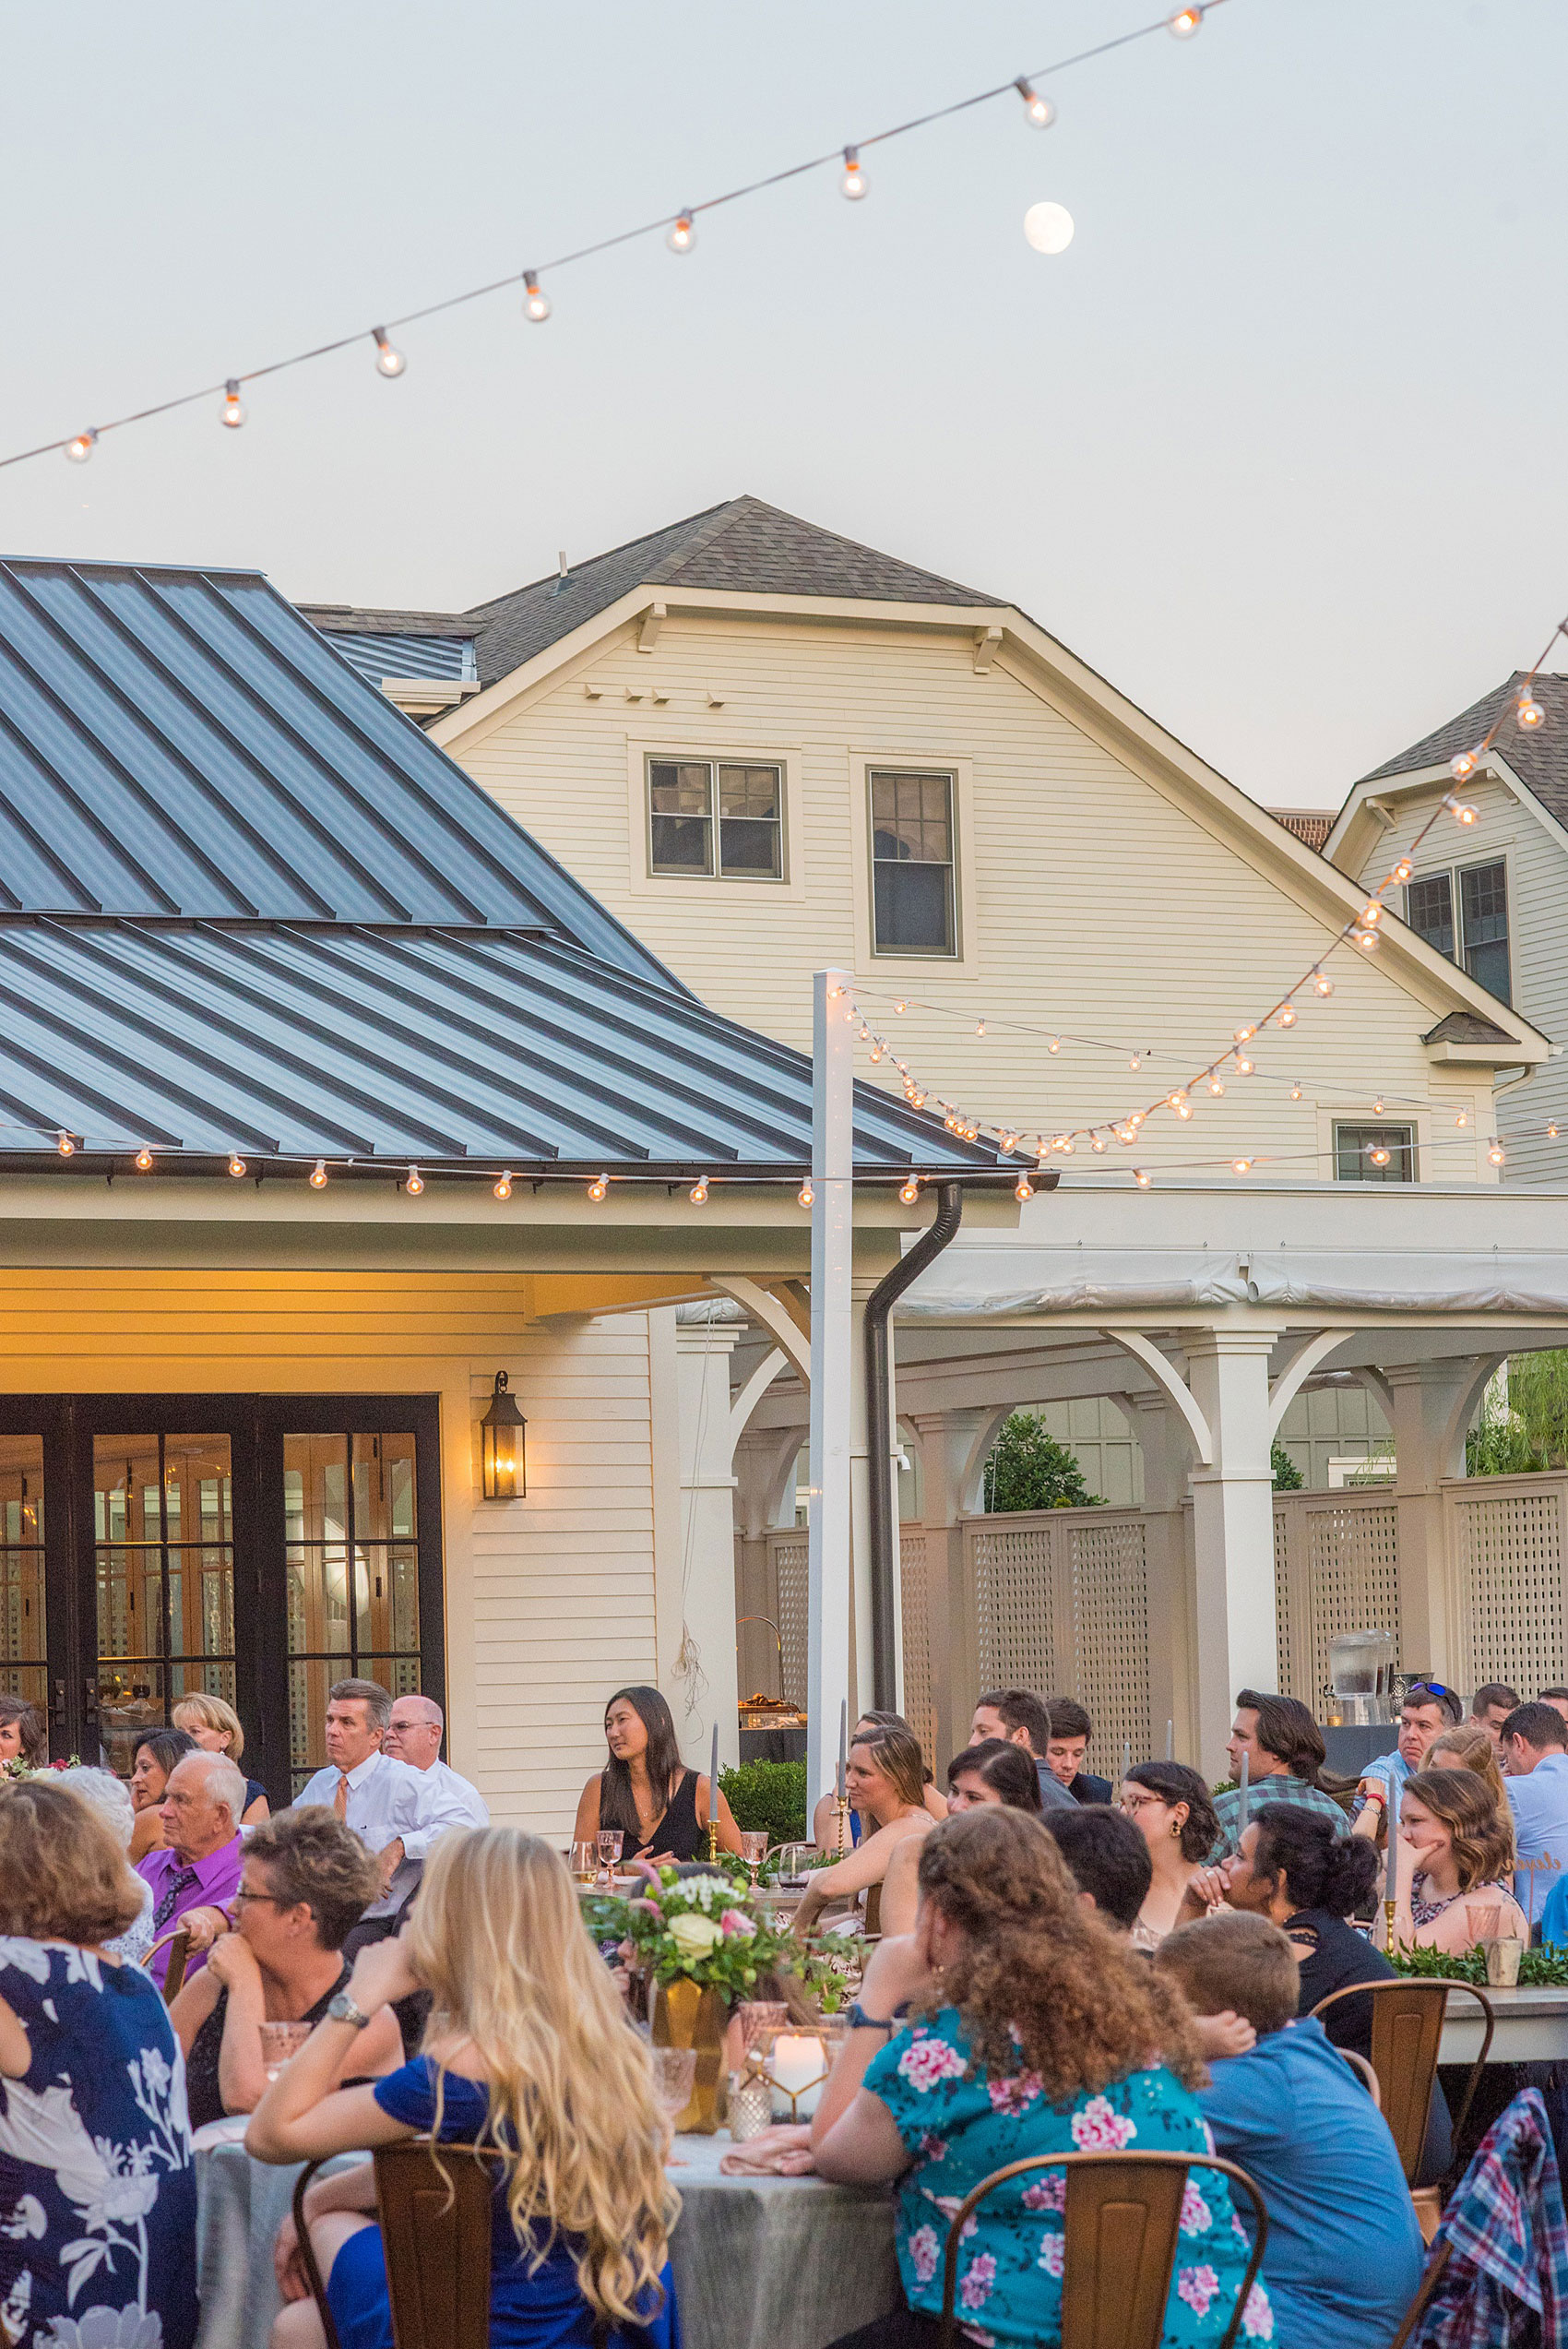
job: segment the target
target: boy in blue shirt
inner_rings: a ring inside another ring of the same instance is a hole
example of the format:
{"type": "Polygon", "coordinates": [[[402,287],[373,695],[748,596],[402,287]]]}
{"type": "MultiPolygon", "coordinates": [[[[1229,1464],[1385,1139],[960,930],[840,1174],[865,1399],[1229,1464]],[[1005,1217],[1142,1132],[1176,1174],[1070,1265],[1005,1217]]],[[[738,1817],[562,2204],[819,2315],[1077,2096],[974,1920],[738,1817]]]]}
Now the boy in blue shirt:
{"type": "MultiPolygon", "coordinates": [[[[1230,2009],[1250,2021],[1258,2037],[1251,2051],[1212,2061],[1212,2086],[1199,2096],[1218,2152],[1242,2166],[1265,2195],[1269,2224],[1262,2277],[1275,2313],[1274,2349],[1388,2349],[1421,2277],[1425,2248],[1392,2136],[1363,2085],[1314,2019],[1296,2020],[1299,1984],[1296,1959],[1283,1932],[1259,1914],[1229,1911],[1177,1929],[1159,1947],[1153,1962],[1179,1987],[1200,2018],[1230,2009]]],[[[1237,2193],[1244,2224],[1249,2223],[1245,2197],[1237,2193]]]]}

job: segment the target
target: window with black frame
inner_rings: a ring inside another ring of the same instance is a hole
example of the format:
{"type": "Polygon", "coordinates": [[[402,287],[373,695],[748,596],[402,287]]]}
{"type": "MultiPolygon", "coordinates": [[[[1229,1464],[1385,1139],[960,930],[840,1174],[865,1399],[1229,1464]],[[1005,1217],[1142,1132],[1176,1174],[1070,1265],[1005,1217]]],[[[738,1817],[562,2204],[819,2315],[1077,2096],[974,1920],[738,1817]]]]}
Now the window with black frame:
{"type": "Polygon", "coordinates": [[[226,1434],[99,1433],[93,1437],[93,1549],[96,1580],[99,1730],[106,1763],[125,1776],[131,1769],[137,1737],[144,1729],[164,1725],[181,1697],[199,1691],[236,1703],[231,1438],[226,1434]]]}
{"type": "Polygon", "coordinates": [[[0,1434],[0,1688],[27,1699],[42,1711],[47,1703],[46,1647],[44,1475],[42,1437],[36,1434],[0,1434]]]}
{"type": "Polygon", "coordinates": [[[1417,1178],[1415,1127],[1408,1124],[1378,1123],[1336,1123],[1334,1129],[1336,1180],[1344,1181],[1392,1183],[1413,1183],[1417,1178]]]}
{"type": "Polygon", "coordinates": [[[294,1792],[327,1759],[322,1742],[329,1686],[342,1678],[373,1678],[397,1696],[419,1691],[422,1675],[415,1438],[411,1433],[331,1433],[283,1436],[284,1510],[287,1570],[290,1767],[294,1792]]]}

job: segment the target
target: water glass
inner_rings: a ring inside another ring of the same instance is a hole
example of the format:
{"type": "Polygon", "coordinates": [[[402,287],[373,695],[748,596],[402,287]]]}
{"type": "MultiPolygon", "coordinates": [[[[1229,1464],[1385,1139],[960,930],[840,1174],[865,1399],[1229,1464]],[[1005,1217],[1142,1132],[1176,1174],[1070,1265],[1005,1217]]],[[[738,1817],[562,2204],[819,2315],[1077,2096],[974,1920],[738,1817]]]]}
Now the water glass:
{"type": "Polygon", "coordinates": [[[288,2061],[302,2049],[312,2034],[313,2025],[304,2021],[263,2021],[259,2027],[261,2052],[265,2074],[269,2083],[275,2082],[288,2061]]]}
{"type": "Polygon", "coordinates": [[[615,1829],[600,1829],[596,1838],[598,1861],[605,1881],[609,1882],[621,1855],[624,1841],[623,1831],[615,1829]]]}
{"type": "Polygon", "coordinates": [[[598,1856],[596,1841],[590,1839],[574,1841],[571,1849],[570,1860],[571,1871],[575,1879],[579,1885],[591,1886],[596,1881],[598,1873],[598,1856]]]}
{"type": "Polygon", "coordinates": [[[649,2050],[653,2062],[656,2094],[671,2129],[675,2129],[692,2099],[696,2075],[697,2049],[653,2045],[649,2050]]]}

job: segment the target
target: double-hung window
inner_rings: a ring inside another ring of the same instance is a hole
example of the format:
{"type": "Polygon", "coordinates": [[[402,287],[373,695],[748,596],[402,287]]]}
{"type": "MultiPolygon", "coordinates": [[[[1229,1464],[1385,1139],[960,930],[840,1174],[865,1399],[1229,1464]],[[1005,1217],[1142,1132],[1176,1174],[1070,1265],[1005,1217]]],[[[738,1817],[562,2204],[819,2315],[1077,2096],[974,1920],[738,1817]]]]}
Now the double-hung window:
{"type": "Polygon", "coordinates": [[[1459,960],[1467,972],[1505,1004],[1511,1002],[1506,862],[1500,860],[1431,875],[1410,881],[1406,891],[1407,921],[1419,936],[1444,958],[1459,960]]]}
{"type": "Polygon", "coordinates": [[[1407,918],[1410,926],[1432,949],[1448,959],[1454,959],[1455,944],[1453,882],[1450,873],[1443,872],[1409,882],[1407,892],[1407,918]]]}
{"type": "Polygon", "coordinates": [[[956,889],[955,777],[951,772],[916,772],[874,768],[869,776],[872,847],[873,950],[878,954],[956,959],[958,953],[956,889]]]}
{"type": "Polygon", "coordinates": [[[784,771],[778,763],[649,758],[647,764],[649,867],[654,876],[778,880],[784,878],[784,771]]]}

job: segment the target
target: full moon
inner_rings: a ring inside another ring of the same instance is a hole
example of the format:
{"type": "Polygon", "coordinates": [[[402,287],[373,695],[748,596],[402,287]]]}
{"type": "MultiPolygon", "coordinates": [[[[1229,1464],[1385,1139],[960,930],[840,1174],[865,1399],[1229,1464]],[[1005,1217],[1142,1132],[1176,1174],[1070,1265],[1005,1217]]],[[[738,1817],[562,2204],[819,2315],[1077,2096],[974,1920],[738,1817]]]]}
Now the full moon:
{"type": "Polygon", "coordinates": [[[1059,255],[1064,251],[1073,240],[1075,230],[1073,218],[1065,207],[1054,201],[1042,201],[1030,206],[1024,216],[1023,227],[1027,240],[1035,250],[1047,255],[1059,255]]]}

